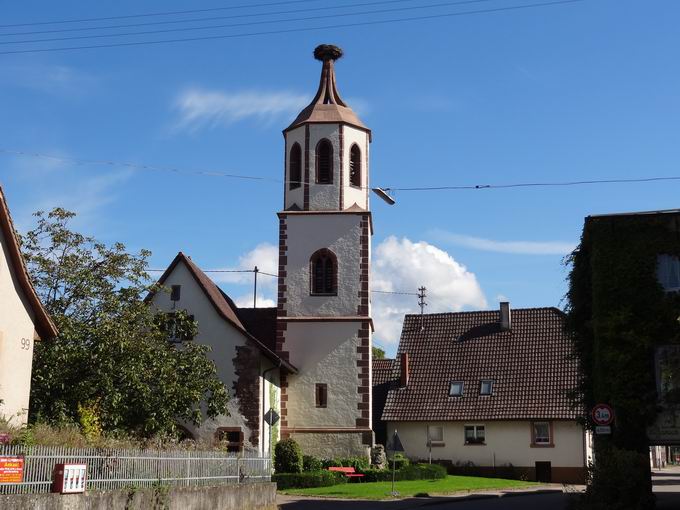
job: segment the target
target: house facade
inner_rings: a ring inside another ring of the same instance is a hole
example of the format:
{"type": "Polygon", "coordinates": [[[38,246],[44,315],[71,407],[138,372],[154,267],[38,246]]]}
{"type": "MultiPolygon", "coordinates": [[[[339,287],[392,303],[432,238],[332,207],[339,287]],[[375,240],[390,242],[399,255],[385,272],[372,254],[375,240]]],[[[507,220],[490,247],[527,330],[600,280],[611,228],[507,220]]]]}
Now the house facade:
{"type": "Polygon", "coordinates": [[[572,341],[564,332],[564,315],[556,308],[535,308],[511,310],[509,304],[501,303],[501,310],[419,315],[407,315],[404,322],[397,358],[392,365],[391,384],[381,418],[387,425],[387,440],[397,431],[408,457],[445,463],[460,471],[488,476],[512,476],[547,482],[583,483],[590,454],[590,438],[576,420],[580,413],[572,405],[569,395],[577,386],[578,366],[572,355],[572,341]]]}
{"type": "Polygon", "coordinates": [[[57,330],[40,301],[30,280],[20,249],[18,237],[14,228],[2,188],[0,188],[0,416],[16,426],[26,423],[28,414],[31,380],[33,350],[35,341],[48,340],[57,336],[57,330]]]}
{"type": "Polygon", "coordinates": [[[279,437],[279,425],[270,428],[263,416],[271,409],[280,412],[280,374],[295,373],[296,369],[273,351],[276,331],[276,310],[272,308],[240,308],[186,255],[179,253],[157,282],[165,289],[148,295],[147,300],[156,310],[171,314],[179,310],[186,311],[198,324],[198,332],[194,338],[171,338],[180,348],[183,342],[194,342],[210,346],[209,357],[215,362],[219,376],[229,391],[228,413],[212,419],[207,419],[198,427],[188,423],[183,424],[187,434],[195,439],[210,442],[227,441],[229,450],[237,452],[245,450],[257,451],[265,455],[270,453],[270,436],[273,445],[279,437]]]}

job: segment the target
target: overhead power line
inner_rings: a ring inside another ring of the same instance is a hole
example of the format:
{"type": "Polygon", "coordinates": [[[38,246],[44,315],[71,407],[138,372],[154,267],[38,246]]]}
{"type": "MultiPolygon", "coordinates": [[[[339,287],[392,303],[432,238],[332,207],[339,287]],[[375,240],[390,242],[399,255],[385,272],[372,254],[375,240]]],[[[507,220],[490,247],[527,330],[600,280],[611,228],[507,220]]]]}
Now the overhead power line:
{"type": "Polygon", "coordinates": [[[57,20],[0,25],[0,28],[5,28],[27,26],[33,26],[87,22],[148,17],[177,15],[195,13],[220,11],[275,6],[280,5],[306,3],[315,2],[320,0],[286,0],[282,1],[256,4],[249,4],[233,6],[175,11],[169,11],[149,13],[122,15],[106,17],[85,18],[62,20],[57,20]]]}
{"type": "Polygon", "coordinates": [[[449,13],[442,13],[429,15],[345,23],[312,27],[302,27],[236,34],[220,34],[216,35],[170,39],[136,41],[51,48],[24,49],[1,51],[0,55],[13,54],[36,53],[63,51],[72,51],[90,49],[137,46],[198,41],[252,37],[291,33],[354,27],[369,26],[416,21],[421,21],[500,12],[561,5],[587,1],[585,0],[556,0],[549,2],[544,2],[478,10],[449,13]]]}
{"type": "MultiPolygon", "coordinates": [[[[190,169],[124,162],[102,159],[88,159],[64,157],[37,152],[23,151],[0,148],[0,154],[4,154],[28,157],[42,158],[81,165],[94,165],[115,166],[136,169],[156,171],[161,171],[178,174],[260,181],[282,184],[291,183],[281,179],[208,170],[190,169]]],[[[384,191],[446,191],[500,189],[546,187],[565,187],[586,185],[675,181],[680,180],[680,176],[655,176],[651,177],[629,178],[615,178],[567,181],[510,183],[496,184],[458,185],[434,186],[402,187],[384,187],[384,191]]]]}
{"type": "MultiPolygon", "coordinates": [[[[32,35],[54,33],[81,32],[85,31],[136,27],[145,26],[152,26],[200,22],[242,18],[261,17],[304,12],[325,11],[365,6],[413,2],[417,0],[381,0],[379,1],[365,2],[309,8],[278,11],[270,11],[259,13],[252,13],[222,16],[215,16],[174,20],[166,20],[146,22],[111,25],[83,27],[64,28],[44,30],[0,33],[0,37],[19,35],[32,35]]],[[[494,0],[482,0],[485,1],[496,1],[494,0]]]]}
{"type": "MultiPolygon", "coordinates": [[[[479,3],[497,0],[457,0],[432,4],[384,9],[378,9],[346,13],[324,14],[304,17],[269,20],[262,20],[238,23],[172,28],[131,32],[125,32],[102,34],[72,36],[66,37],[56,37],[37,39],[29,39],[6,41],[0,41],[2,45],[35,43],[40,42],[50,42],[118,37],[125,37],[141,35],[152,35],[156,34],[218,29],[225,28],[236,28],[240,27],[289,23],[333,18],[358,16],[417,10],[431,9],[441,7],[449,7],[455,5],[479,3]]],[[[251,16],[261,16],[263,15],[240,15],[234,17],[251,16]]],[[[292,12],[308,12],[306,9],[292,12]]]]}

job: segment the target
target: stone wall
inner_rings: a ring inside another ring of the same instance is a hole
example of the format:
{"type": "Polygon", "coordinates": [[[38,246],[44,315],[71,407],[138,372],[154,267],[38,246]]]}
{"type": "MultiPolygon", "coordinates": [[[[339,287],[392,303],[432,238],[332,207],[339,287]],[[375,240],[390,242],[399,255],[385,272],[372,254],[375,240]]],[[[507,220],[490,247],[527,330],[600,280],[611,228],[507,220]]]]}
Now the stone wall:
{"type": "Polygon", "coordinates": [[[230,485],[207,487],[177,487],[156,489],[152,488],[110,491],[100,491],[68,495],[48,494],[0,495],[0,508],[16,510],[175,510],[200,510],[209,509],[232,510],[276,510],[276,483],[258,483],[234,486],[230,485]]]}

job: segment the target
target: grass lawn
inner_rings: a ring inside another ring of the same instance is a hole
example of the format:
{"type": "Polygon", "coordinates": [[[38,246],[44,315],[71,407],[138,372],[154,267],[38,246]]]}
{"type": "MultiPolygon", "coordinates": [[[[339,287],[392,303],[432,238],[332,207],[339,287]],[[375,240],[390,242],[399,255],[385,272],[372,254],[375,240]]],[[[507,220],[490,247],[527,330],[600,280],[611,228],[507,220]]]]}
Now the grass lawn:
{"type": "MultiPolygon", "coordinates": [[[[499,489],[511,489],[529,487],[539,485],[535,483],[515,480],[462,476],[448,476],[443,479],[435,480],[395,481],[395,490],[399,492],[399,497],[420,496],[430,496],[454,493],[464,491],[471,491],[499,489]]],[[[329,487],[324,487],[300,489],[289,489],[280,492],[285,494],[345,498],[372,499],[390,499],[391,482],[375,482],[371,483],[365,482],[351,482],[329,487]]]]}

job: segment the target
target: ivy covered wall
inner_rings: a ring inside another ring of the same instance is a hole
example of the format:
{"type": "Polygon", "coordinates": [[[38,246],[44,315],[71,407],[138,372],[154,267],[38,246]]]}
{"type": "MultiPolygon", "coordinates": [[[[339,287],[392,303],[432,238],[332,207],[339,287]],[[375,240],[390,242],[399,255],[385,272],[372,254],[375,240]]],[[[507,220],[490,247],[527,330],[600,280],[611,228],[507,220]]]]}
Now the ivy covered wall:
{"type": "Polygon", "coordinates": [[[612,436],[596,436],[595,447],[596,464],[612,469],[595,469],[589,497],[596,503],[598,492],[615,492],[619,494],[599,495],[613,498],[610,508],[652,508],[650,472],[649,474],[647,426],[653,424],[659,412],[655,378],[654,355],[655,346],[680,343],[680,294],[666,293],[657,279],[657,256],[661,254],[680,255],[680,213],[655,213],[651,214],[587,217],[580,245],[569,259],[570,270],[567,312],[567,327],[575,338],[576,352],[580,360],[582,373],[579,399],[587,411],[600,402],[609,404],[615,409],[616,420],[612,436]],[[629,480],[620,482],[637,492],[631,495],[613,480],[619,476],[629,480]],[[618,457],[626,459],[623,468],[630,471],[614,473],[618,457]]]}

